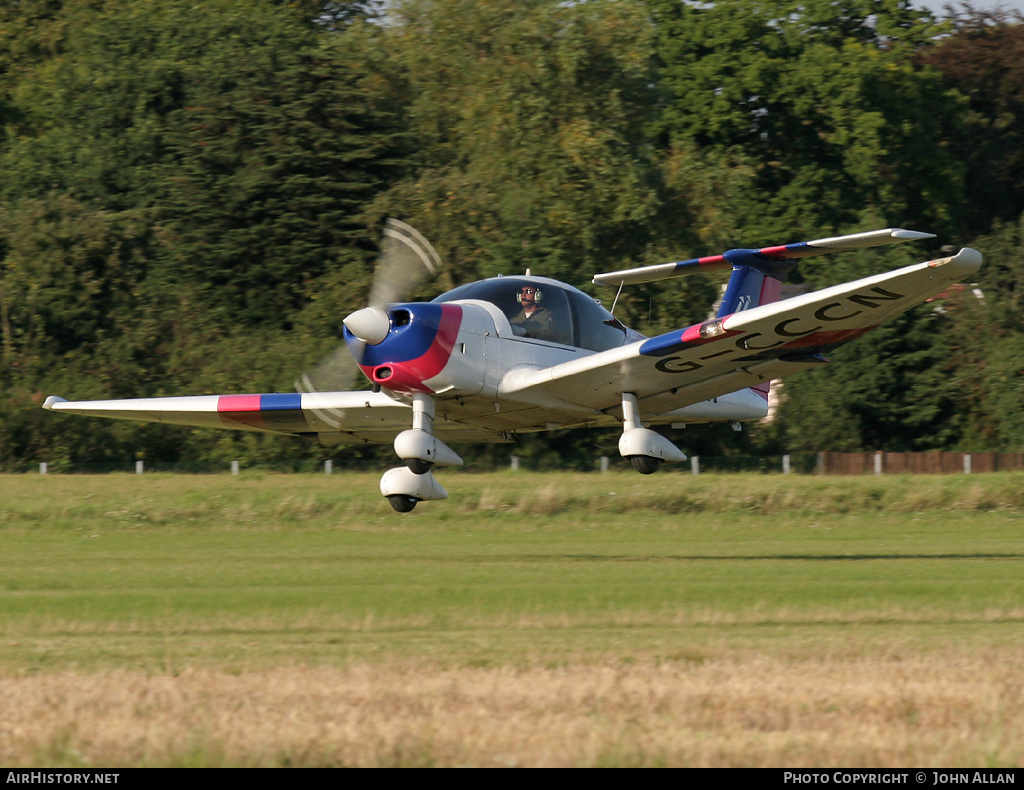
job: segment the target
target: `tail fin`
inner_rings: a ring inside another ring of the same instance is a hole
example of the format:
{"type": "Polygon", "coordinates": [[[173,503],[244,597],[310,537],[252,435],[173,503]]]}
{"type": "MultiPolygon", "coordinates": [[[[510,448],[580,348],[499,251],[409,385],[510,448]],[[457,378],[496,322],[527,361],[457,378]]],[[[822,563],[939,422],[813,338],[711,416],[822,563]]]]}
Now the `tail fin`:
{"type": "Polygon", "coordinates": [[[723,254],[723,258],[732,265],[732,272],[716,317],[720,317],[778,301],[781,293],[781,285],[795,265],[795,261],[788,259],[780,260],[767,257],[757,250],[731,250],[723,254]]]}
{"type": "MultiPolygon", "coordinates": [[[[729,250],[722,255],[732,266],[732,272],[717,314],[718,318],[762,305],[779,301],[782,284],[797,263],[791,259],[773,259],[757,250],[740,250],[729,250]]],[[[764,401],[766,416],[770,405],[771,380],[753,386],[748,389],[764,401]]]]}

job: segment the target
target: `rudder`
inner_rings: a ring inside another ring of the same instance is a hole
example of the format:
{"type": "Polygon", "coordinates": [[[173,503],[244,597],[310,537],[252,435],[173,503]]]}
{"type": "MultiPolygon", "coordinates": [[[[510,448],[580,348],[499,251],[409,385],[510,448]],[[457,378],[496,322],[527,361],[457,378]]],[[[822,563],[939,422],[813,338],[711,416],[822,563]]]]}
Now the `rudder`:
{"type": "Polygon", "coordinates": [[[729,250],[722,255],[732,266],[732,272],[716,317],[721,317],[765,304],[777,302],[781,295],[781,286],[795,265],[795,261],[770,258],[756,250],[741,250],[729,250]]]}

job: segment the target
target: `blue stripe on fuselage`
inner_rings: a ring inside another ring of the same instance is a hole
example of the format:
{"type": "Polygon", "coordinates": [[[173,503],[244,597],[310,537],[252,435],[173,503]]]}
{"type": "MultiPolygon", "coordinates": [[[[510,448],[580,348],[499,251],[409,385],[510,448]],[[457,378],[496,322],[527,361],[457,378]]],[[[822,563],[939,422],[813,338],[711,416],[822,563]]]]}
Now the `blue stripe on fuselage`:
{"type": "Polygon", "coordinates": [[[389,314],[397,310],[407,310],[411,316],[410,322],[402,326],[392,327],[388,335],[380,344],[363,346],[346,328],[343,333],[349,347],[361,354],[360,364],[367,367],[373,367],[380,364],[402,362],[420,358],[429,350],[436,337],[442,318],[442,305],[430,303],[395,304],[388,308],[389,314]]]}

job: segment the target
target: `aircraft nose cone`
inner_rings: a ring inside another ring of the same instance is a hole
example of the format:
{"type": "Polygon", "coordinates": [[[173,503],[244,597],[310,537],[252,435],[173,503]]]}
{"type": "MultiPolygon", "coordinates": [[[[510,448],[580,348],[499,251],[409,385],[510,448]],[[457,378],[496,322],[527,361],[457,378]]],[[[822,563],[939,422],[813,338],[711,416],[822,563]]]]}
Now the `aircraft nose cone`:
{"type": "Polygon", "coordinates": [[[344,326],[359,340],[369,345],[376,345],[382,342],[387,336],[391,327],[390,319],[386,311],[378,307],[366,307],[354,312],[343,320],[344,326]]]}

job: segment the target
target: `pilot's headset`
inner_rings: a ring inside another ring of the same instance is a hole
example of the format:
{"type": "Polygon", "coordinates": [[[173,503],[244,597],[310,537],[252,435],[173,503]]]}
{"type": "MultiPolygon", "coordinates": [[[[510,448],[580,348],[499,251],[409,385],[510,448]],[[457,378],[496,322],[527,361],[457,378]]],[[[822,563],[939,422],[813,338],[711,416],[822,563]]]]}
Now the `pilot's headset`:
{"type": "Polygon", "coordinates": [[[522,295],[521,291],[526,288],[531,288],[534,292],[534,299],[535,303],[541,303],[543,296],[543,292],[536,286],[529,284],[520,287],[517,291],[516,296],[517,303],[522,304],[522,295]]]}

